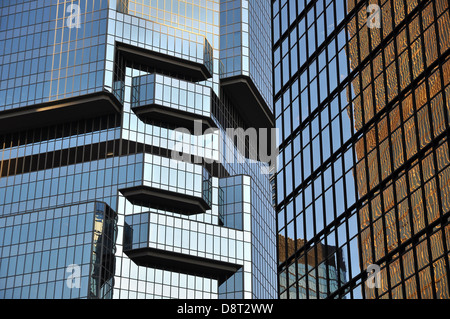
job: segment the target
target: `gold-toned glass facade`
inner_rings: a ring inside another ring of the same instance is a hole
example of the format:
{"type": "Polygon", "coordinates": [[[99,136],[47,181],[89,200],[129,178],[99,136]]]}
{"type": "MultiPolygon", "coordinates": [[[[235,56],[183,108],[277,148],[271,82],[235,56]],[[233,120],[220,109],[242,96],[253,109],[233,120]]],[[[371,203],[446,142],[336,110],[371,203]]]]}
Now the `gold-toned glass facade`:
{"type": "Polygon", "coordinates": [[[276,199],[278,216],[279,292],[281,298],[449,298],[450,188],[449,124],[450,96],[450,17],[448,0],[409,1],[399,0],[360,1],[352,0],[273,0],[274,101],[277,126],[282,128],[276,199]],[[337,247],[337,251],[327,251],[321,266],[326,270],[325,285],[315,282],[313,278],[320,278],[321,269],[317,257],[324,247],[337,247]],[[336,252],[342,252],[344,268],[340,269],[326,259],[336,259],[336,252]],[[367,271],[374,266],[380,267],[379,277],[373,276],[367,271]],[[337,270],[340,280],[332,284],[332,268],[337,270]],[[305,260],[314,259],[301,269],[298,265],[305,260]]]}
{"type": "MultiPolygon", "coordinates": [[[[351,68],[358,71],[358,75],[352,80],[354,121],[356,131],[364,130],[364,135],[355,142],[358,161],[355,174],[360,197],[368,199],[359,212],[361,235],[362,269],[366,269],[370,264],[379,263],[383,266],[381,272],[381,286],[378,290],[366,289],[367,298],[385,297],[400,298],[449,298],[448,273],[448,219],[450,193],[448,135],[450,99],[450,62],[447,57],[450,46],[450,19],[447,1],[387,1],[380,4],[381,28],[367,28],[366,5],[361,6],[349,23],[350,40],[348,50],[351,68]]],[[[348,11],[358,7],[359,1],[348,1],[348,11]]]]}

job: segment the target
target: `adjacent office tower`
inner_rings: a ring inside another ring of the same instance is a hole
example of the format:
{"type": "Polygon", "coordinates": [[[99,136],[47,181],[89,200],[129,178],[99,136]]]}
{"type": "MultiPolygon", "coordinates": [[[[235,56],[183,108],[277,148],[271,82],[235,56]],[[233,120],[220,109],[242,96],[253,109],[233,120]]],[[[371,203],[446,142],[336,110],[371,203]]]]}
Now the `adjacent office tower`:
{"type": "Polygon", "coordinates": [[[246,159],[253,151],[245,136],[224,134],[227,128],[272,128],[274,124],[271,78],[270,4],[264,1],[102,0],[23,0],[0,2],[0,160],[0,298],[276,298],[276,228],[268,163],[246,159]],[[246,149],[236,147],[243,141],[246,149]]]}
{"type": "Polygon", "coordinates": [[[281,298],[449,298],[450,192],[449,118],[450,102],[450,17],[448,0],[408,1],[398,0],[376,1],[339,0],[295,1],[273,0],[275,115],[278,127],[283,127],[280,163],[276,180],[279,243],[279,293],[281,298]],[[368,269],[374,269],[375,273],[368,274],[368,269]],[[338,249],[323,249],[330,246],[338,249]]]}

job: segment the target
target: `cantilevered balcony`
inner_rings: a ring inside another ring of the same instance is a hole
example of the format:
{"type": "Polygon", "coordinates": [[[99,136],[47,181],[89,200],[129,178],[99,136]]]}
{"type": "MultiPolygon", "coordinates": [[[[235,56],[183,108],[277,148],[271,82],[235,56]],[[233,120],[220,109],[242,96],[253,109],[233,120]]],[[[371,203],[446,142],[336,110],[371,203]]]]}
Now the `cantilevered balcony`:
{"type": "Polygon", "coordinates": [[[132,83],[132,100],[131,107],[135,114],[144,122],[157,121],[172,124],[173,126],[186,128],[195,134],[202,134],[206,128],[217,127],[211,117],[212,100],[211,96],[213,93],[210,87],[165,76],[158,74],[149,74],[144,76],[134,77],[132,83]],[[197,132],[194,129],[194,124],[196,120],[202,123],[201,130],[197,132]]]}
{"type": "Polygon", "coordinates": [[[249,127],[253,127],[257,129],[261,128],[265,128],[269,129],[274,127],[275,125],[274,115],[270,109],[250,77],[242,75],[234,76],[233,77],[221,78],[221,87],[223,89],[236,105],[236,108],[249,127]]]}
{"type": "Polygon", "coordinates": [[[211,178],[208,172],[204,167],[197,165],[149,154],[141,155],[142,161],[135,164],[135,170],[140,174],[135,174],[136,178],[132,183],[128,183],[126,188],[120,189],[120,191],[131,203],[147,207],[168,210],[172,212],[189,215],[204,213],[211,208],[211,201],[212,191],[211,178]]]}
{"type": "MultiPolygon", "coordinates": [[[[246,122],[248,127],[259,128],[273,128],[275,124],[272,102],[272,59],[270,31],[271,25],[270,5],[265,1],[254,1],[252,4],[234,8],[226,15],[226,19],[220,19],[220,32],[221,36],[220,47],[220,57],[223,67],[220,71],[220,82],[223,90],[237,106],[237,110],[246,122]],[[229,14],[235,10],[240,14],[235,15],[229,14]]],[[[221,8],[229,10],[225,3],[221,3],[221,8]]]]}
{"type": "MultiPolygon", "coordinates": [[[[201,81],[212,77],[213,73],[213,51],[212,47],[205,37],[199,34],[151,21],[139,17],[127,15],[128,11],[127,6],[119,6],[117,14],[117,20],[122,21],[127,24],[131,24],[130,32],[124,31],[118,27],[115,34],[116,44],[116,48],[123,57],[127,60],[127,64],[135,66],[141,65],[159,70],[165,73],[176,74],[180,77],[189,78],[193,81],[201,81]]],[[[110,29],[114,29],[114,24],[111,24],[110,29]]]]}
{"type": "Polygon", "coordinates": [[[230,277],[242,267],[247,255],[245,250],[250,248],[250,243],[246,241],[246,237],[242,231],[228,229],[218,226],[208,225],[199,222],[191,221],[189,230],[181,226],[187,221],[176,217],[167,217],[171,219],[167,222],[163,215],[147,213],[129,215],[125,217],[124,240],[124,251],[137,265],[185,273],[193,275],[217,279],[220,284],[230,277]]]}
{"type": "Polygon", "coordinates": [[[104,91],[100,92],[62,99],[47,102],[18,108],[14,108],[0,112],[0,133],[11,132],[41,127],[79,120],[88,119],[109,114],[121,113],[122,109],[122,104],[113,94],[104,91]]]}

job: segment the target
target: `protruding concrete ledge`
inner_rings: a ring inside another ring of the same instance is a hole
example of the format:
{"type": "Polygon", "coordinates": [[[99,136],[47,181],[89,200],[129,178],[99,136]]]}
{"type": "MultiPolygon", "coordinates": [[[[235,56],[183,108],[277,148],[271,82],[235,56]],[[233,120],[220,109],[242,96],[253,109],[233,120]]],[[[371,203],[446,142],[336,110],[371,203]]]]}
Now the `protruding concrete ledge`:
{"type": "Polygon", "coordinates": [[[256,87],[253,82],[249,77],[240,75],[221,79],[221,86],[222,88],[236,105],[237,110],[248,125],[248,127],[252,127],[257,129],[262,128],[267,128],[267,129],[275,127],[275,121],[274,116],[256,87]]]}
{"type": "Polygon", "coordinates": [[[37,104],[3,111],[0,112],[0,134],[30,129],[90,118],[110,114],[122,112],[122,105],[119,101],[113,94],[104,91],[96,93],[84,95],[37,104]]]}
{"type": "Polygon", "coordinates": [[[121,194],[128,199],[131,203],[151,208],[161,209],[165,209],[186,215],[192,215],[204,213],[211,208],[203,198],[183,194],[146,186],[139,186],[125,189],[120,189],[121,194]]]}
{"type": "Polygon", "coordinates": [[[117,50],[124,56],[127,64],[129,65],[134,64],[138,64],[155,68],[156,70],[165,71],[171,74],[177,74],[177,75],[190,78],[195,81],[201,81],[206,80],[212,77],[211,73],[208,69],[205,64],[195,62],[149,50],[140,48],[122,43],[117,42],[116,45],[117,50]]]}
{"type": "Polygon", "coordinates": [[[186,128],[193,134],[197,133],[195,129],[195,121],[202,121],[201,131],[197,132],[201,135],[204,134],[204,131],[209,128],[217,128],[217,126],[213,120],[209,117],[200,115],[190,112],[155,104],[151,104],[148,105],[131,108],[134,112],[143,122],[148,123],[156,120],[172,125],[175,127],[186,128]]]}
{"type": "Polygon", "coordinates": [[[129,258],[133,260],[137,265],[172,271],[198,276],[216,279],[219,281],[219,285],[224,282],[242,267],[239,265],[186,254],[178,253],[152,248],[143,248],[141,249],[125,251],[129,258]]]}

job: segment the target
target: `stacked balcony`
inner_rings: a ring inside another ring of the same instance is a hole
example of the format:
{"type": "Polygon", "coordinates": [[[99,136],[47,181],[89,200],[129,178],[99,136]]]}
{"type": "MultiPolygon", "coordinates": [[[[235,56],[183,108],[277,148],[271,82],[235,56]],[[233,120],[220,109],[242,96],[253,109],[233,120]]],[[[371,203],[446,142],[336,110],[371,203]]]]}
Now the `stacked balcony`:
{"type": "Polygon", "coordinates": [[[213,90],[209,87],[195,83],[181,80],[158,74],[150,74],[132,78],[132,100],[131,107],[134,113],[144,122],[159,121],[170,124],[175,127],[182,127],[187,129],[194,134],[203,134],[205,129],[217,127],[211,118],[212,98],[213,90]],[[200,131],[196,132],[195,127],[195,121],[199,121],[202,123],[200,131]]]}
{"type": "Polygon", "coordinates": [[[60,99],[23,107],[0,111],[0,132],[1,134],[30,129],[69,122],[69,121],[84,120],[111,114],[120,114],[122,111],[122,103],[112,94],[108,92],[97,92],[73,97],[65,99],[60,99]]]}
{"type": "Polygon", "coordinates": [[[272,105],[271,72],[271,54],[270,49],[271,43],[269,35],[271,17],[265,1],[248,0],[240,1],[221,1],[222,17],[220,23],[221,44],[220,51],[220,57],[223,67],[220,73],[220,83],[223,90],[232,100],[241,116],[250,128],[273,128],[275,124],[272,105]]]}
{"type": "Polygon", "coordinates": [[[116,49],[127,62],[127,66],[135,65],[140,65],[153,68],[156,70],[166,73],[174,74],[178,77],[188,78],[194,82],[206,80],[212,77],[213,73],[213,48],[204,36],[176,29],[150,21],[140,20],[136,17],[132,17],[119,13],[117,14],[126,21],[131,19],[142,22],[138,25],[132,25],[133,31],[131,34],[116,34],[116,49]]]}
{"type": "Polygon", "coordinates": [[[242,267],[246,258],[246,252],[250,244],[245,242],[245,235],[243,231],[225,229],[219,226],[208,225],[203,223],[191,221],[191,228],[185,228],[186,220],[176,217],[167,217],[171,220],[167,222],[162,215],[147,213],[126,216],[124,234],[124,252],[138,265],[176,271],[181,271],[188,274],[216,279],[221,283],[225,281],[242,267]]]}
{"type": "Polygon", "coordinates": [[[165,210],[186,215],[192,215],[204,213],[211,208],[212,187],[211,182],[211,177],[206,169],[200,165],[197,165],[176,160],[149,154],[143,154],[140,161],[136,163],[135,169],[137,173],[132,183],[128,183],[126,187],[119,190],[132,204],[153,208],[165,210]]]}

